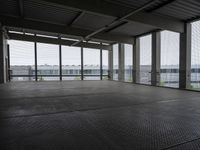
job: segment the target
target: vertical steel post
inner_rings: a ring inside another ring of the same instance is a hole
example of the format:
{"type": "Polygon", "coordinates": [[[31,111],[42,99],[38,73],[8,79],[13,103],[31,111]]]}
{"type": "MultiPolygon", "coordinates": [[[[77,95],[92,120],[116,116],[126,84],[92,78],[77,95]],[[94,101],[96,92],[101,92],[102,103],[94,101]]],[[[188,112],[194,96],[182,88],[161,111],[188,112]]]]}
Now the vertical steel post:
{"type": "MultiPolygon", "coordinates": [[[[59,73],[60,81],[62,81],[62,46],[63,45],[59,44],[59,73]]],[[[60,39],[60,38],[59,37],[59,39],[60,39]]]]}
{"type": "Polygon", "coordinates": [[[153,32],[152,35],[152,66],[151,70],[152,68],[151,73],[151,85],[155,86],[160,85],[160,58],[161,42],[160,43],[161,39],[160,32],[153,32]]]}
{"type": "MultiPolygon", "coordinates": [[[[38,81],[38,77],[37,70],[38,70],[37,65],[37,42],[35,40],[34,44],[34,48],[35,56],[35,81],[38,81]]],[[[34,35],[35,37],[36,39],[36,34],[34,35]]]]}
{"type": "Polygon", "coordinates": [[[186,23],[185,25],[185,29],[184,33],[181,33],[180,36],[180,56],[179,60],[180,64],[179,74],[179,87],[180,89],[191,88],[191,56],[191,23],[186,23]]]}
{"type": "Polygon", "coordinates": [[[133,51],[133,83],[139,83],[140,81],[140,40],[139,38],[135,38],[134,40],[133,51]]]}
{"type": "Polygon", "coordinates": [[[102,43],[99,44],[101,45],[100,52],[100,80],[104,79],[103,78],[103,73],[102,60],[103,56],[102,55],[102,43]]]}
{"type": "Polygon", "coordinates": [[[81,45],[81,80],[85,79],[84,78],[84,71],[83,68],[84,70],[83,65],[83,61],[84,63],[83,56],[83,47],[81,45]]]}

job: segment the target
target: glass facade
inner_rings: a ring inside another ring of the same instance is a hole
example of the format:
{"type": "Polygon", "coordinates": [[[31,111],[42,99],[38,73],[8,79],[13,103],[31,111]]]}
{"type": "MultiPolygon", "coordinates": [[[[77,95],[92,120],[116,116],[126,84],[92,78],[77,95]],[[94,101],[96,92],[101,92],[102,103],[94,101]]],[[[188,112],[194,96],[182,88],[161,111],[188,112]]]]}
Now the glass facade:
{"type": "MultiPolygon", "coordinates": [[[[101,80],[101,64],[100,49],[87,48],[83,48],[83,58],[81,55],[81,47],[66,46],[62,45],[61,48],[61,56],[59,53],[59,45],[52,44],[38,43],[36,45],[37,63],[37,67],[35,65],[35,46],[34,42],[28,42],[16,40],[8,40],[8,44],[10,45],[10,73],[12,81],[35,81],[35,69],[37,68],[37,75],[38,81],[53,80],[60,80],[60,55],[61,57],[62,80],[81,80],[81,62],[83,62],[83,80],[101,80]],[[82,57],[83,61],[81,61],[82,57]]],[[[180,34],[175,32],[165,30],[160,32],[160,81],[159,85],[162,86],[179,88],[179,76],[180,38],[180,34]]],[[[151,84],[152,55],[152,34],[147,34],[149,35],[139,37],[139,71],[136,73],[139,74],[139,83],[144,84],[151,84]]],[[[191,52],[191,85],[190,89],[196,90],[200,90],[200,20],[195,22],[191,23],[192,27],[191,52]]],[[[125,82],[133,82],[133,45],[128,44],[124,44],[124,70],[122,70],[125,82]]],[[[119,44],[114,44],[112,53],[113,55],[113,75],[113,80],[118,80],[119,72],[119,44]]],[[[109,58],[109,50],[102,50],[102,80],[108,80],[109,58]]]]}
{"type": "Polygon", "coordinates": [[[14,81],[34,81],[35,79],[35,60],[34,47],[34,43],[32,42],[28,42],[12,40],[9,40],[8,43],[10,46],[10,70],[11,80],[14,81]]]}
{"type": "Polygon", "coordinates": [[[124,80],[127,82],[132,82],[132,78],[133,64],[133,46],[129,44],[125,44],[124,47],[124,80]]]}
{"type": "Polygon", "coordinates": [[[59,45],[50,44],[38,43],[37,44],[37,67],[38,81],[51,80],[59,80],[59,45]]]}
{"type": "Polygon", "coordinates": [[[140,78],[139,82],[143,84],[151,84],[151,69],[152,59],[151,61],[152,55],[152,35],[148,35],[146,36],[140,37],[140,69],[139,76],[140,78]]]}
{"type": "Polygon", "coordinates": [[[118,80],[118,76],[119,66],[119,46],[120,45],[117,44],[113,45],[113,80],[118,80]]]}
{"type": "Polygon", "coordinates": [[[100,51],[101,50],[97,49],[84,48],[83,51],[83,65],[84,63],[83,70],[84,80],[100,80],[100,51]]]}
{"type": "Polygon", "coordinates": [[[81,48],[69,46],[62,46],[62,80],[81,80],[81,48]]]}
{"type": "Polygon", "coordinates": [[[174,87],[178,88],[179,86],[179,60],[180,42],[180,34],[175,32],[167,31],[162,31],[161,34],[161,62],[160,82],[160,86],[174,87]]]}
{"type": "Polygon", "coordinates": [[[191,89],[196,90],[200,90],[200,21],[197,21],[192,23],[192,42],[191,46],[192,44],[191,53],[191,89]]]}

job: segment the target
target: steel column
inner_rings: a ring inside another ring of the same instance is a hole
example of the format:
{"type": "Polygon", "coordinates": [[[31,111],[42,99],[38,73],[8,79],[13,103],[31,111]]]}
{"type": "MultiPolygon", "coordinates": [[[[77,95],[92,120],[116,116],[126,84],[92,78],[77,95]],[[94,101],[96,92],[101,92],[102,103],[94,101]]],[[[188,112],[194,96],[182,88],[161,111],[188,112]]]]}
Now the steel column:
{"type": "Polygon", "coordinates": [[[113,47],[112,45],[111,50],[108,51],[108,56],[109,54],[108,59],[108,64],[109,62],[108,67],[108,71],[109,69],[108,74],[108,78],[109,80],[113,80],[113,47]]]}
{"type": "Polygon", "coordinates": [[[83,68],[84,70],[83,65],[83,60],[84,62],[83,57],[83,47],[81,47],[81,80],[85,79],[84,78],[84,71],[83,68]]]}
{"type": "Polygon", "coordinates": [[[136,37],[133,47],[133,83],[139,83],[140,79],[140,44],[139,40],[141,39],[137,38],[136,37]]]}
{"type": "Polygon", "coordinates": [[[124,62],[125,64],[124,59],[124,44],[120,43],[119,46],[119,69],[118,80],[120,81],[124,81],[124,62]]]}
{"type": "Polygon", "coordinates": [[[62,81],[62,46],[63,45],[59,44],[59,73],[60,81],[62,81]]]}
{"type": "Polygon", "coordinates": [[[191,25],[190,23],[186,23],[185,26],[185,32],[180,34],[180,56],[179,61],[180,61],[179,81],[179,87],[180,89],[191,88],[191,83],[190,85],[191,77],[191,25]]]}
{"type": "Polygon", "coordinates": [[[160,53],[161,45],[160,41],[161,35],[160,37],[160,32],[153,32],[152,35],[152,64],[151,79],[151,83],[154,87],[155,86],[159,85],[160,81],[160,53]]]}
{"type": "MultiPolygon", "coordinates": [[[[102,47],[100,50],[100,80],[104,79],[103,78],[102,75],[103,77],[103,73],[102,62],[102,57],[103,59],[102,54],[102,47]]],[[[101,43],[100,43],[101,45],[103,44],[101,43]]]]}
{"type": "MultiPolygon", "coordinates": [[[[38,81],[37,66],[37,42],[34,42],[34,46],[35,58],[35,81],[38,81]]],[[[35,34],[34,36],[36,36],[35,34]]]]}

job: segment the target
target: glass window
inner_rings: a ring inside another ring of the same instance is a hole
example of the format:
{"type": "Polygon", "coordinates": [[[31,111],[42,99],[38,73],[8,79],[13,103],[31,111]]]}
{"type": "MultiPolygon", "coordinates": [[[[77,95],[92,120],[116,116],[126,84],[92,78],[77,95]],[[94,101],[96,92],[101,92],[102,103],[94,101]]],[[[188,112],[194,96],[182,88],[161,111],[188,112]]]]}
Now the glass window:
{"type": "Polygon", "coordinates": [[[31,81],[35,80],[35,65],[34,43],[32,42],[28,42],[13,40],[8,40],[8,43],[10,47],[10,68],[11,80],[14,81],[31,81]]]}
{"type": "Polygon", "coordinates": [[[120,45],[117,44],[113,45],[113,80],[118,80],[118,76],[119,64],[119,46],[120,45]]]}
{"type": "Polygon", "coordinates": [[[140,83],[145,84],[151,84],[151,67],[152,59],[151,61],[152,57],[152,35],[148,35],[146,36],[140,37],[140,73],[139,71],[140,79],[140,83]]]}
{"type": "Polygon", "coordinates": [[[160,84],[161,86],[174,87],[179,87],[179,60],[180,34],[175,32],[167,31],[162,31],[161,34],[161,69],[160,80],[160,84]]]}
{"type": "Polygon", "coordinates": [[[83,51],[83,58],[84,66],[83,65],[84,72],[83,70],[84,74],[84,80],[100,80],[100,50],[98,49],[84,48],[83,51]]]}
{"type": "Polygon", "coordinates": [[[38,81],[49,80],[59,80],[59,45],[50,44],[38,43],[37,44],[37,62],[38,66],[37,67],[38,77],[38,81]]]}
{"type": "Polygon", "coordinates": [[[102,50],[102,63],[103,75],[102,79],[105,80],[109,79],[108,78],[108,50],[102,50]]]}
{"type": "Polygon", "coordinates": [[[128,44],[125,44],[124,47],[124,51],[125,49],[124,54],[124,63],[125,61],[124,69],[125,67],[124,74],[124,78],[126,82],[132,82],[132,76],[133,60],[133,49],[132,45],[128,44]]]}
{"type": "Polygon", "coordinates": [[[192,23],[192,41],[191,58],[191,88],[194,90],[200,90],[200,21],[197,21],[192,23]]]}
{"type": "Polygon", "coordinates": [[[78,47],[62,46],[62,79],[65,80],[81,80],[81,49],[82,48],[78,47]]]}

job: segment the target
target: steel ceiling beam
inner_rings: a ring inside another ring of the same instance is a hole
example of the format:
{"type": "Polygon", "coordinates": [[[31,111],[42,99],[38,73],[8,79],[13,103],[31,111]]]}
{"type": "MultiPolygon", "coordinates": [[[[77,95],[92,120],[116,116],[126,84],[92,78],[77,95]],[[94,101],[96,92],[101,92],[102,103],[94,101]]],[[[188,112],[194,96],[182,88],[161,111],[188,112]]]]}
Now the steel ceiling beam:
{"type": "Polygon", "coordinates": [[[82,12],[81,12],[73,18],[73,20],[67,25],[70,26],[71,26],[77,22],[85,13],[83,10],[82,12]]]}
{"type": "MultiPolygon", "coordinates": [[[[95,31],[84,37],[85,40],[87,40],[91,38],[93,36],[101,32],[113,27],[114,26],[115,26],[125,21],[125,19],[126,19],[131,16],[134,15],[134,14],[139,12],[155,3],[155,2],[159,0],[153,0],[149,2],[144,4],[144,5],[136,9],[135,9],[132,11],[119,18],[118,18],[109,24],[104,26],[104,27],[101,28],[95,31]]],[[[72,44],[73,46],[77,44],[83,40],[79,40],[81,41],[78,41],[72,44]]]]}
{"type": "MultiPolygon", "coordinates": [[[[37,36],[28,35],[12,33],[8,33],[9,39],[25,41],[36,42],[46,43],[53,44],[58,44],[70,46],[73,42],[74,41],[69,40],[65,40],[58,38],[59,39],[45,37],[37,36]]],[[[112,46],[108,45],[97,44],[93,43],[82,42],[75,46],[78,47],[93,48],[97,49],[101,49],[110,50],[112,46]]]]}
{"type": "MultiPolygon", "coordinates": [[[[77,37],[84,37],[94,31],[71,27],[67,27],[64,25],[59,25],[41,22],[39,21],[30,20],[26,19],[22,19],[14,17],[4,16],[0,16],[0,22],[1,22],[3,26],[14,27],[24,29],[28,29],[32,30],[41,31],[59,34],[76,36],[77,37]]],[[[133,38],[133,37],[116,34],[118,35],[116,35],[108,33],[103,34],[102,32],[101,34],[95,35],[93,38],[97,40],[98,39],[101,41],[108,41],[109,43],[112,42],[116,42],[127,43],[132,44],[134,39],[133,38]]]]}
{"type": "MultiPolygon", "coordinates": [[[[55,6],[64,7],[68,9],[69,9],[77,11],[83,11],[87,12],[91,14],[97,14],[103,16],[110,16],[118,18],[132,11],[130,8],[125,7],[117,5],[114,5],[110,3],[100,0],[69,0],[65,1],[51,0],[43,0],[43,3],[47,3],[55,6]]],[[[131,21],[135,22],[138,22],[144,24],[153,26],[159,29],[169,30],[182,33],[183,31],[184,33],[184,24],[182,21],[172,18],[159,15],[142,12],[138,12],[138,13],[128,17],[127,19],[130,23],[131,21]]]]}

